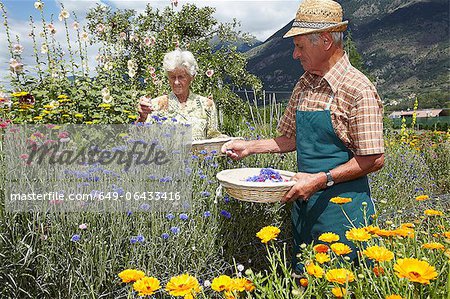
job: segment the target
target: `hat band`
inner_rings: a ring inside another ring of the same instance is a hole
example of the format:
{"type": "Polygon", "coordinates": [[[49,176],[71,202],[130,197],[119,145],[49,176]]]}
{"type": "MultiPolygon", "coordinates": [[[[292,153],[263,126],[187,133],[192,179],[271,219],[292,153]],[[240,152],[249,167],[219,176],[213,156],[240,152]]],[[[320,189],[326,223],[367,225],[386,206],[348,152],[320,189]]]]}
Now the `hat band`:
{"type": "Polygon", "coordinates": [[[313,29],[319,29],[335,25],[339,23],[336,23],[332,22],[324,23],[312,22],[294,21],[292,25],[292,27],[308,28],[313,29]]]}

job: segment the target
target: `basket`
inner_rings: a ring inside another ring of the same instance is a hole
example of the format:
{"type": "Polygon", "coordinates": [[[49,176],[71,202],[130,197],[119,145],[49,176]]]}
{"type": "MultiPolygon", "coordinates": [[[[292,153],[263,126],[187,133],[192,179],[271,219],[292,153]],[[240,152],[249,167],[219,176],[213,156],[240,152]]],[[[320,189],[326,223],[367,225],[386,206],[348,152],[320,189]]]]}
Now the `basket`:
{"type": "Polygon", "coordinates": [[[199,140],[194,140],[192,143],[192,152],[197,153],[201,152],[200,151],[204,150],[208,153],[210,153],[215,150],[217,155],[223,155],[221,152],[222,145],[229,141],[239,139],[243,139],[240,137],[220,137],[216,138],[199,140]]]}
{"type": "Polygon", "coordinates": [[[261,169],[262,168],[239,168],[237,169],[230,169],[219,172],[216,176],[219,182],[227,193],[238,200],[261,203],[266,203],[279,202],[285,193],[291,189],[295,182],[290,180],[295,174],[292,172],[280,170],[275,170],[284,178],[290,181],[282,182],[250,182],[245,180],[251,176],[258,175],[261,169]]]}

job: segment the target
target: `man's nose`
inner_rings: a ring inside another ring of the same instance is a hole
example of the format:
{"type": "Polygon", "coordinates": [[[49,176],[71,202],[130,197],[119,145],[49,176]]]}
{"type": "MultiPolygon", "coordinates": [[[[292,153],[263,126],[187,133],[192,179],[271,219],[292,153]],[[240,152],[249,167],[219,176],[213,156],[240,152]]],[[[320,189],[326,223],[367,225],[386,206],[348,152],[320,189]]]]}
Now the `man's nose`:
{"type": "Polygon", "coordinates": [[[293,54],[293,59],[299,59],[300,57],[300,51],[296,49],[294,49],[293,54]]]}

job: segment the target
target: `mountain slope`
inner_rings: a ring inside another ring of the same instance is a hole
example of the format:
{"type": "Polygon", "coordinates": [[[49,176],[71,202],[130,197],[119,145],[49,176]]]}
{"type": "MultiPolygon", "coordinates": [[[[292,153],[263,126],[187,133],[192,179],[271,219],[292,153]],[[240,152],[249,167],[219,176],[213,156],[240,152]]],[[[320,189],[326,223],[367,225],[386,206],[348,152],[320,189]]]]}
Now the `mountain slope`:
{"type": "MultiPolygon", "coordinates": [[[[437,91],[449,94],[449,72],[450,66],[449,55],[450,51],[449,42],[449,2],[445,0],[422,1],[416,0],[348,0],[341,1],[345,14],[344,18],[349,20],[353,38],[370,74],[375,78],[379,92],[386,97],[405,97],[413,92],[418,93],[437,91]]],[[[282,39],[282,35],[290,28],[291,22],[286,25],[261,45],[248,51],[249,61],[249,70],[259,76],[263,81],[267,90],[287,90],[291,89],[303,71],[298,61],[292,59],[292,39],[282,39]]]]}

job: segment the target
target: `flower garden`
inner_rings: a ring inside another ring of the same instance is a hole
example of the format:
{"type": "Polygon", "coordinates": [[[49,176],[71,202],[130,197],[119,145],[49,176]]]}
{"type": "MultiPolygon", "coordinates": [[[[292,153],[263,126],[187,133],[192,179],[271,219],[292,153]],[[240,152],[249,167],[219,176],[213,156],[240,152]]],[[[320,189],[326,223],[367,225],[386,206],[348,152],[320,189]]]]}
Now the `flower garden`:
{"type": "MultiPolygon", "coordinates": [[[[215,152],[203,151],[190,155],[189,179],[192,184],[192,204],[188,209],[156,212],[144,206],[132,211],[103,213],[87,210],[66,213],[32,212],[10,212],[5,207],[5,182],[9,175],[3,150],[7,142],[4,138],[18,125],[55,125],[52,130],[69,123],[87,126],[118,124],[132,124],[137,117],[137,99],[142,95],[157,96],[170,91],[161,67],[162,54],[177,47],[193,51],[199,63],[200,71],[193,84],[193,92],[213,97],[220,112],[221,131],[232,135],[252,139],[276,136],[277,117],[272,107],[256,107],[241,100],[233,91],[233,86],[251,86],[260,97],[261,82],[245,70],[246,58],[230,44],[210,43],[211,36],[230,41],[246,37],[236,31],[236,24],[220,24],[212,17],[213,9],[188,5],[175,9],[176,1],[161,11],[148,6],[144,14],[137,15],[131,10],[115,11],[99,6],[88,13],[85,25],[62,6],[58,20],[45,16],[45,3],[37,0],[34,4],[38,19],[30,18],[31,49],[23,48],[20,38],[12,35],[5,6],[0,2],[4,26],[10,57],[10,87],[0,87],[1,141],[2,150],[0,216],[0,293],[2,298],[347,298],[450,298],[450,226],[448,213],[450,208],[450,132],[416,131],[404,125],[401,130],[393,130],[386,122],[385,131],[386,161],[383,169],[370,175],[370,184],[377,211],[373,223],[362,228],[349,227],[346,236],[359,248],[358,263],[350,263],[345,257],[352,250],[331,231],[320,236],[321,244],[302,244],[299,257],[305,264],[305,274],[300,277],[291,276],[291,265],[290,205],[239,202],[221,191],[215,176],[220,170],[243,167],[257,167],[296,171],[296,159],[294,153],[252,156],[236,163],[215,152]],[[32,66],[22,62],[25,51],[33,54],[36,64],[32,66]],[[98,51],[95,66],[88,60],[94,49],[98,51]],[[64,36],[65,44],[60,44],[57,33],[64,36]]],[[[105,171],[97,165],[86,165],[85,173],[106,181],[105,171]]],[[[334,198],[331,203],[339,206],[344,216],[349,198],[334,198]]],[[[93,180],[80,177],[87,189],[93,180]]],[[[157,178],[161,184],[172,183],[168,178],[157,178]]],[[[34,140],[45,142],[44,136],[33,136],[34,140]]],[[[70,136],[58,134],[59,141],[70,136]]],[[[156,122],[171,122],[170,117],[156,122]]]]}

